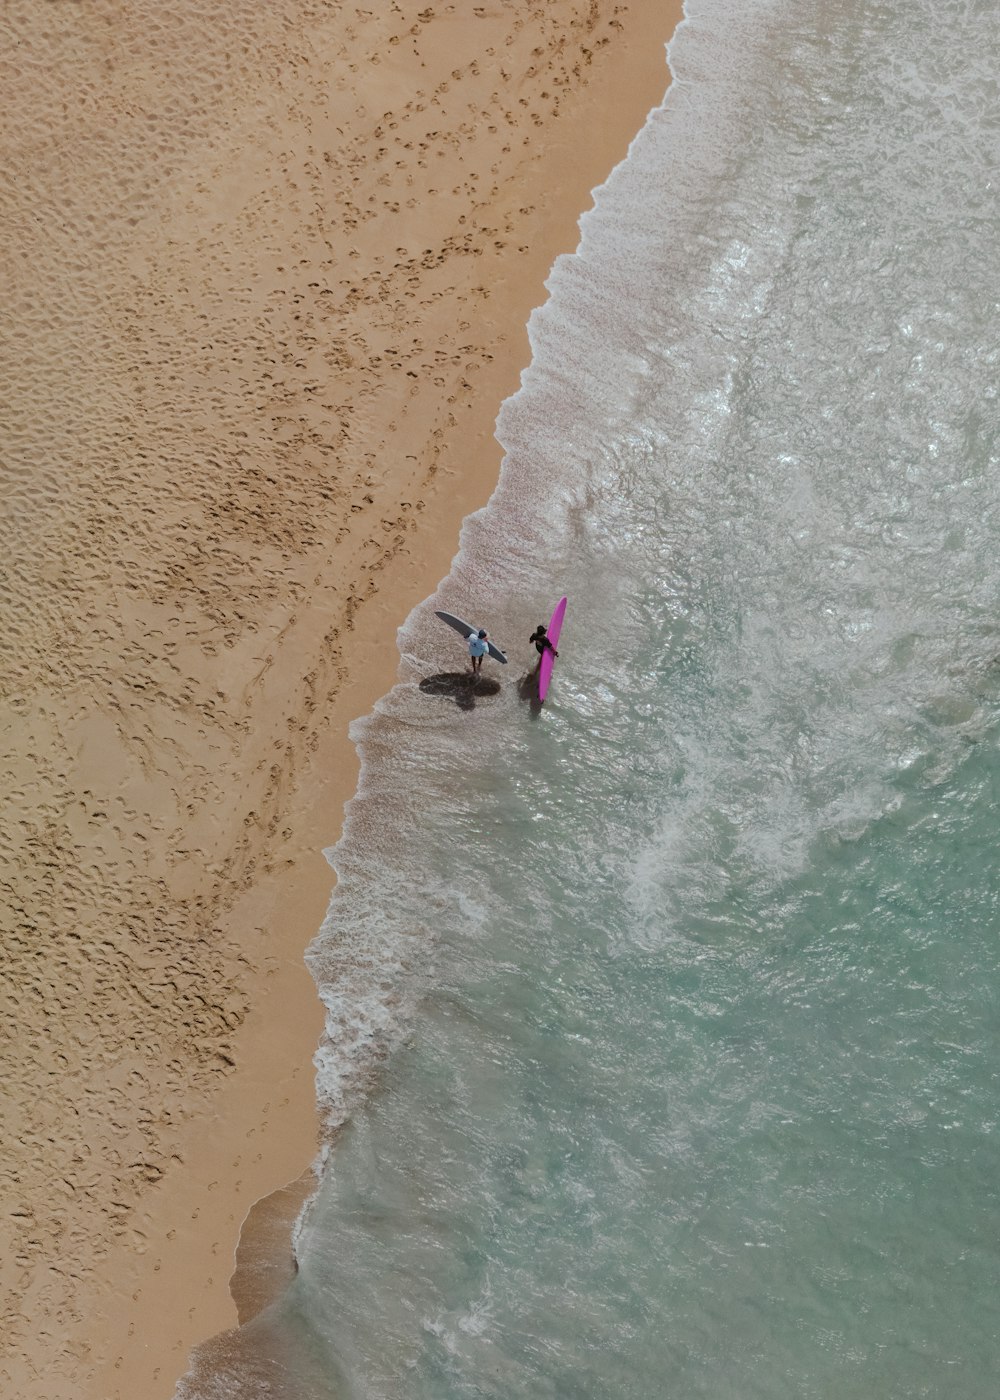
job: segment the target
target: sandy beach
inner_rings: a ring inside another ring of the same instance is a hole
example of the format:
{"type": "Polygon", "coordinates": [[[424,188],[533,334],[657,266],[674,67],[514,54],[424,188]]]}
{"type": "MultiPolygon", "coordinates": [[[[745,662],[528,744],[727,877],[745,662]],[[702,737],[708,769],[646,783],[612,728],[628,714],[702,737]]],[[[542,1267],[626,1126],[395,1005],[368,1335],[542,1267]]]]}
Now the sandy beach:
{"type": "Polygon", "coordinates": [[[323,1015],[302,957],[328,902],[333,877],[321,851],[334,843],[358,770],[346,727],[394,682],[396,626],[448,569],[463,516],[487,500],[500,468],[493,421],[530,356],[525,328],[554,257],[575,247],[577,219],[667,86],[664,50],[680,5],[569,0],[531,7],[392,4],[379,12],[316,2],[41,7],[13,0],[3,17],[5,346],[0,355],[7,538],[2,579],[2,1034],[4,1038],[2,1390],[24,1400],[167,1400],[194,1344],[248,1316],[284,1267],[286,1239],[318,1144],[311,1061],[323,1015]],[[241,1226],[256,1201],[297,1182],[277,1198],[235,1302],[229,1287],[241,1226]]]}

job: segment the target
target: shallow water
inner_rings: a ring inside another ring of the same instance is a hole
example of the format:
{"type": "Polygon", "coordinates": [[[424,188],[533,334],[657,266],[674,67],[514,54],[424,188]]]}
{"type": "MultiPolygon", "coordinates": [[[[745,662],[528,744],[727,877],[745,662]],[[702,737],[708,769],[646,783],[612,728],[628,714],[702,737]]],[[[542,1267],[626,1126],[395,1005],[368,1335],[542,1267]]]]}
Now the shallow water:
{"type": "Polygon", "coordinates": [[[467,521],[453,574],[401,630],[402,681],[357,728],[364,772],[335,861],[341,884],[309,959],[329,1012],[319,1083],[331,1124],[349,1116],[298,1238],[300,1273],[288,1294],[242,1334],[257,1356],[218,1373],[216,1395],[457,1400],[463,1397],[986,1397],[995,1394],[1000,1276],[996,1064],[1000,949],[995,848],[1000,683],[995,188],[999,14],[986,3],[697,0],[670,53],[678,81],[584,221],[581,253],[556,265],[548,305],[532,319],[533,364],[499,420],[505,475],[488,509],[467,521]],[[427,684],[460,661],[435,606],[481,621],[513,656],[495,696],[427,684]],[[527,636],[564,591],[571,601],[549,702],[531,704],[527,636]]]}

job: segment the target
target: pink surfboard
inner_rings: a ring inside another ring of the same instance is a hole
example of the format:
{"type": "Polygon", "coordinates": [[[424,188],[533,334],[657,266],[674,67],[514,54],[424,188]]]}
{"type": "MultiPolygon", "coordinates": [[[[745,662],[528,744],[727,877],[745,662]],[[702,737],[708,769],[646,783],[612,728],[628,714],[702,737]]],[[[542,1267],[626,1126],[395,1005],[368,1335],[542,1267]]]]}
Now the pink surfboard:
{"type": "MultiPolygon", "coordinates": [[[[549,687],[555,658],[552,651],[546,649],[541,656],[538,675],[538,693],[540,701],[544,701],[549,687]]],[[[557,649],[567,605],[567,599],[564,595],[556,606],[547,629],[547,636],[553,647],[557,649]]]]}

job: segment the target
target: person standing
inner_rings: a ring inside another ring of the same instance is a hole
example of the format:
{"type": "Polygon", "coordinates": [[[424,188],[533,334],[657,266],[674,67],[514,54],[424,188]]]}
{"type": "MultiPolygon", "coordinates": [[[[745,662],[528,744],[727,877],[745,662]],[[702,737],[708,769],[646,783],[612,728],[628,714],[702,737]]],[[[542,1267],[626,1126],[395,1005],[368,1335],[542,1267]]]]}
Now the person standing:
{"type": "Polygon", "coordinates": [[[481,629],[470,634],[468,641],[468,648],[471,661],[471,668],[473,676],[477,676],[481,670],[483,659],[488,651],[488,635],[485,630],[481,629]]]}
{"type": "Polygon", "coordinates": [[[546,626],[539,624],[529,638],[529,642],[534,643],[540,659],[547,649],[558,658],[558,652],[549,639],[547,635],[547,631],[546,626]]]}

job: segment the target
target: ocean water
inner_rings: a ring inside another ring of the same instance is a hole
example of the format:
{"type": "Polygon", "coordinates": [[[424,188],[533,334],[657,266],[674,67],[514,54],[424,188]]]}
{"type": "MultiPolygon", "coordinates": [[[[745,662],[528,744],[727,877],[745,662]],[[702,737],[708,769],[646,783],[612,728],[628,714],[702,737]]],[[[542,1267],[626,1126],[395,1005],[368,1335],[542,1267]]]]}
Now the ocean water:
{"type": "Polygon", "coordinates": [[[320,1189],[297,1229],[298,1276],[286,1295],[233,1339],[197,1395],[295,1400],[655,1400],[898,1400],[905,1397],[993,1400],[1000,1375],[1000,896],[996,852],[1000,765],[1000,473],[998,459],[1000,12],[990,0],[693,0],[670,53],[677,80],[583,221],[579,253],[559,261],[531,327],[533,361],[498,419],[506,466],[491,504],[466,522],[452,573],[400,631],[401,681],[355,729],[364,769],[334,861],[341,882],[308,958],[329,1014],[318,1085],[335,1136],[320,1189]],[[512,655],[499,691],[465,707],[419,682],[462,666],[461,643],[432,617],[440,606],[482,623],[512,655]],[[544,709],[531,704],[529,633],[565,591],[570,601],[553,688],[544,709]]]}

